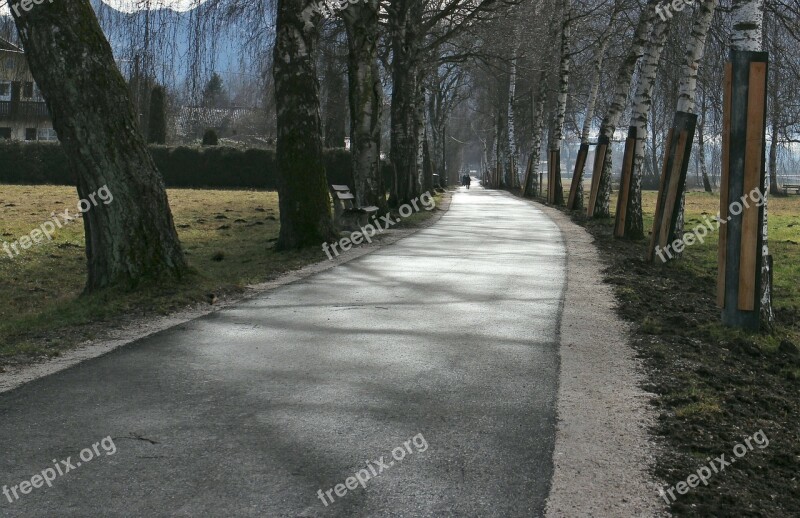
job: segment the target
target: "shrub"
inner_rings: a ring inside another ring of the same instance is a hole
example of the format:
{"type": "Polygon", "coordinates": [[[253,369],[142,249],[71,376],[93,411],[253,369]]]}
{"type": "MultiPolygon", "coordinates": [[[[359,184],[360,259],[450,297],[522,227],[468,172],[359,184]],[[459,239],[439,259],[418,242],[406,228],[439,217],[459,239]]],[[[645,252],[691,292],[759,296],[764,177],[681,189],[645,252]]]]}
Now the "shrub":
{"type": "Polygon", "coordinates": [[[216,131],[213,129],[207,129],[203,135],[202,144],[204,146],[218,146],[218,137],[216,131]]]}
{"type": "MultiPolygon", "coordinates": [[[[261,149],[242,150],[223,146],[207,147],[195,147],[150,145],[149,150],[168,187],[195,188],[247,188],[273,190],[277,189],[277,170],[274,151],[261,149]]],[[[0,183],[13,184],[31,184],[76,185],[76,180],[70,169],[60,145],[56,143],[26,143],[12,141],[0,143],[0,183]]],[[[329,184],[345,184],[353,187],[350,153],[343,149],[327,149],[323,155],[329,184]]],[[[388,189],[392,169],[384,163],[383,170],[385,184],[388,189]]]]}

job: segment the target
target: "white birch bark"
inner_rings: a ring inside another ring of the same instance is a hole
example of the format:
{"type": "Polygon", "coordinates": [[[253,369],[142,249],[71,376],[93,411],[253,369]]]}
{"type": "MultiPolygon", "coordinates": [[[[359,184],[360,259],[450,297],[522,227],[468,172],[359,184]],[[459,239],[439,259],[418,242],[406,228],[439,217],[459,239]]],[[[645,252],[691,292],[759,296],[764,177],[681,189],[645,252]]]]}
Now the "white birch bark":
{"type": "Polygon", "coordinates": [[[732,0],[731,7],[732,30],[731,37],[731,46],[733,50],[750,51],[762,51],[763,32],[762,34],[764,0],[732,0]]]}
{"type": "Polygon", "coordinates": [[[690,39],[685,52],[686,59],[684,71],[680,78],[678,99],[676,111],[693,114],[696,112],[696,96],[698,72],[701,61],[703,57],[707,35],[710,27],[718,0],[703,0],[698,6],[694,14],[694,20],[690,35],[690,39]]]}
{"type": "Polygon", "coordinates": [[[518,175],[517,168],[517,153],[515,129],[514,109],[514,105],[517,75],[517,49],[515,48],[512,55],[510,66],[510,71],[508,95],[508,105],[507,118],[509,161],[508,173],[506,181],[508,187],[513,188],[517,184],[516,180],[518,175]]]}

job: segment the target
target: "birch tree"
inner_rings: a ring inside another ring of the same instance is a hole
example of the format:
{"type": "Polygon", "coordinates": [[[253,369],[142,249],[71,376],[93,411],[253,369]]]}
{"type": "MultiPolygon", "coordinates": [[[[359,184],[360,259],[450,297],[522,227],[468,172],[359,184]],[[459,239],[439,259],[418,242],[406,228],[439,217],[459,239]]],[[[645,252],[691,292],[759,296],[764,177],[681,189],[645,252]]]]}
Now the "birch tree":
{"type": "MultiPolygon", "coordinates": [[[[704,0],[699,3],[695,12],[689,41],[686,48],[683,71],[680,77],[678,97],[675,115],[676,121],[685,114],[696,115],[696,97],[698,73],[704,53],[706,39],[714,14],[718,0],[704,0]]],[[[685,184],[680,189],[680,203],[675,232],[672,238],[677,239],[683,235],[684,226],[685,184]]],[[[692,150],[690,142],[685,151],[685,161],[689,162],[692,150]]],[[[702,130],[697,138],[703,138],[702,130]]],[[[680,255],[676,253],[676,257],[680,255]]]]}
{"type": "MultiPolygon", "coordinates": [[[[595,110],[599,93],[606,51],[620,11],[621,2],[615,2],[607,27],[601,34],[597,42],[592,63],[592,74],[590,82],[590,88],[587,100],[581,132],[579,155],[587,156],[590,143],[591,130],[595,114],[595,110]]],[[[583,177],[585,169],[585,159],[582,166],[574,170],[573,175],[577,175],[576,192],[573,206],[567,208],[580,210],[584,208],[583,199],[583,177]]]]}
{"type": "Polygon", "coordinates": [[[533,108],[533,123],[530,162],[530,170],[529,181],[530,185],[523,186],[523,195],[527,195],[529,192],[538,194],[541,188],[538,179],[538,174],[540,166],[544,126],[544,115],[547,90],[547,76],[546,72],[542,71],[538,82],[538,89],[535,97],[532,96],[533,108]]]}
{"type": "MultiPolygon", "coordinates": [[[[560,35],[559,60],[558,91],[555,110],[555,120],[550,145],[551,157],[547,160],[553,160],[553,153],[560,152],[563,136],[564,121],[566,114],[569,87],[570,69],[570,49],[571,11],[570,0],[563,0],[561,5],[562,11],[562,19],[560,35]]],[[[551,166],[555,168],[554,184],[549,188],[554,189],[553,201],[557,205],[563,205],[564,201],[561,174],[560,160],[556,160],[556,163],[551,166]]]]}
{"type": "MultiPolygon", "coordinates": [[[[517,156],[514,110],[514,103],[516,90],[517,76],[517,57],[518,49],[515,45],[510,62],[510,65],[507,111],[508,160],[507,174],[505,183],[508,188],[513,188],[518,185],[517,156]]],[[[516,26],[513,32],[516,33],[516,26]]]]}
{"type": "MultiPolygon", "coordinates": [[[[648,36],[650,34],[655,13],[656,0],[649,0],[647,4],[643,7],[627,53],[618,70],[613,92],[613,96],[600,127],[599,136],[610,143],[626,106],[632,78],[638,61],[643,55],[648,36]]],[[[602,161],[599,181],[595,180],[598,186],[593,186],[593,194],[596,198],[591,217],[610,217],[610,211],[609,203],[611,194],[612,158],[612,148],[609,144],[602,161]]],[[[598,170],[592,173],[598,175],[598,170]]]]}
{"type": "Polygon", "coordinates": [[[657,74],[669,27],[669,19],[655,18],[649,44],[645,53],[633,102],[630,125],[635,134],[635,140],[632,171],[627,202],[625,223],[623,237],[634,240],[642,239],[644,235],[641,192],[642,174],[642,169],[645,157],[645,145],[647,138],[648,115],[653,101],[652,96],[657,74]]]}
{"type": "MultiPolygon", "coordinates": [[[[760,52],[763,47],[763,0],[733,0],[731,9],[732,29],[730,40],[732,58],[744,52],[760,52]]],[[[771,300],[771,280],[768,241],[767,188],[761,192],[763,203],[760,222],[762,239],[760,252],[761,256],[761,271],[756,273],[760,276],[760,313],[758,321],[762,326],[769,328],[775,320],[771,300]]],[[[750,318],[742,318],[740,313],[746,314],[746,310],[739,313],[737,300],[724,300],[723,321],[728,324],[739,325],[750,318]]],[[[731,174],[734,170],[739,174],[744,174],[744,166],[741,159],[734,161],[729,159],[731,174]]],[[[739,253],[735,246],[737,239],[729,239],[726,247],[733,247],[733,254],[739,253]]],[[[727,207],[720,207],[724,214],[728,213],[727,207]]],[[[724,288],[726,292],[729,281],[726,280],[724,288]]],[[[768,188],[769,180],[766,176],[766,182],[768,188]]],[[[763,159],[759,165],[763,168],[763,159]]],[[[730,197],[724,196],[723,201],[730,197]]],[[[740,284],[737,289],[742,289],[740,284]]],[[[735,128],[740,131],[741,127],[735,128]]],[[[763,143],[763,132],[761,136],[763,143]]]]}

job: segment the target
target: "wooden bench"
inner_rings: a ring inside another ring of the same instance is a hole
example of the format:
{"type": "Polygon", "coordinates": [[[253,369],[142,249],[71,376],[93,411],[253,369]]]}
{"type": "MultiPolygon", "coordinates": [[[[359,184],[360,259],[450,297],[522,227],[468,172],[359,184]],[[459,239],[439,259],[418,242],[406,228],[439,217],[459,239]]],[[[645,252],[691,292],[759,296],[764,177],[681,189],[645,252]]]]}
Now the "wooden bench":
{"type": "Polygon", "coordinates": [[[794,190],[796,194],[800,194],[800,185],[790,184],[784,184],[781,188],[783,189],[784,193],[788,195],[789,194],[789,190],[794,190]]]}
{"type": "Polygon", "coordinates": [[[379,207],[373,206],[360,207],[355,205],[355,198],[347,185],[341,185],[331,184],[331,190],[334,206],[334,212],[336,220],[342,228],[355,230],[368,224],[370,217],[378,213],[379,207]]]}

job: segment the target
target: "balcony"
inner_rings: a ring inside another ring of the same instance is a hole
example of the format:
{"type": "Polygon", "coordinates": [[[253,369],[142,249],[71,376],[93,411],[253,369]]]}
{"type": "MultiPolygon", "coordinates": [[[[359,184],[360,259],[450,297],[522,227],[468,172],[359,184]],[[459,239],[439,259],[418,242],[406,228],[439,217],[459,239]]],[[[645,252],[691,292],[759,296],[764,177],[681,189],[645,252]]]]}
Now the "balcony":
{"type": "Polygon", "coordinates": [[[50,115],[45,102],[41,101],[0,101],[0,121],[38,122],[46,121],[50,119],[50,115]]]}

